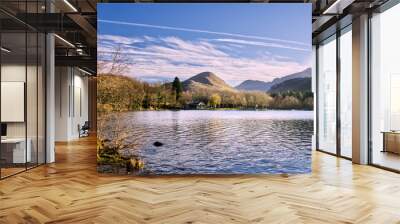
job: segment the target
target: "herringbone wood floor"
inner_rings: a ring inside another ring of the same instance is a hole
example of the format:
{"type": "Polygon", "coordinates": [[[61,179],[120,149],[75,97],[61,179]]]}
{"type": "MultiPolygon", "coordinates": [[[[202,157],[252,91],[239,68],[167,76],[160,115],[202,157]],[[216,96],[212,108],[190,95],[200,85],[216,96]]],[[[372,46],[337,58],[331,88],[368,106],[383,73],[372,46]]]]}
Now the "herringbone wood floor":
{"type": "Polygon", "coordinates": [[[369,223],[373,224],[400,223],[400,175],[371,167],[354,165],[345,160],[321,153],[315,152],[313,156],[313,173],[308,175],[280,176],[267,175],[259,176],[201,176],[179,177],[125,177],[97,175],[95,164],[95,142],[92,137],[81,141],[57,145],[57,163],[43,166],[19,175],[0,181],[0,223],[173,223],[323,223],[369,223]]]}

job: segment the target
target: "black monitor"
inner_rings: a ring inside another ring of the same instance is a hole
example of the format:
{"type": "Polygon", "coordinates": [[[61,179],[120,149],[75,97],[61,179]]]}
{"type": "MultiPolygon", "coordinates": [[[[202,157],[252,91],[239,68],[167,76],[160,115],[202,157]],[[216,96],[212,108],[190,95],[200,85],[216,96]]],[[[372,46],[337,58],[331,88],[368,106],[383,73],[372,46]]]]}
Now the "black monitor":
{"type": "Polygon", "coordinates": [[[7,124],[5,123],[1,123],[1,136],[7,136],[7,124]]]}

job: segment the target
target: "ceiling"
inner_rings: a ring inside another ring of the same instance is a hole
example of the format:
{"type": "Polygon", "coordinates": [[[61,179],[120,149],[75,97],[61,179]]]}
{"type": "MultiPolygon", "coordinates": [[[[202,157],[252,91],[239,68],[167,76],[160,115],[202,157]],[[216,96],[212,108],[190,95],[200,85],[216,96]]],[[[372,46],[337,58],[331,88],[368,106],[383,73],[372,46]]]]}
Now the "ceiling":
{"type": "Polygon", "coordinates": [[[23,32],[27,29],[31,31],[48,32],[55,32],[58,36],[56,39],[56,65],[72,65],[79,66],[95,73],[97,56],[96,47],[97,20],[96,3],[156,2],[158,3],[171,2],[240,2],[263,3],[311,3],[313,12],[312,22],[313,42],[315,43],[335,32],[337,25],[344,26],[348,23],[351,23],[351,17],[382,4],[388,0],[232,0],[228,1],[224,0],[121,0],[46,0],[36,0],[32,1],[22,0],[1,0],[0,5],[0,21],[2,32],[23,32]]]}
{"type": "MultiPolygon", "coordinates": [[[[53,32],[56,34],[55,43],[56,65],[71,65],[80,67],[95,74],[96,68],[97,53],[96,50],[97,46],[96,42],[97,30],[97,15],[96,8],[97,0],[6,0],[0,0],[0,24],[3,35],[3,39],[7,37],[7,47],[14,50],[7,56],[17,58],[18,54],[27,54],[21,49],[24,47],[25,33],[34,33],[53,32]]],[[[28,57],[31,47],[30,44],[27,49],[28,57]]]]}

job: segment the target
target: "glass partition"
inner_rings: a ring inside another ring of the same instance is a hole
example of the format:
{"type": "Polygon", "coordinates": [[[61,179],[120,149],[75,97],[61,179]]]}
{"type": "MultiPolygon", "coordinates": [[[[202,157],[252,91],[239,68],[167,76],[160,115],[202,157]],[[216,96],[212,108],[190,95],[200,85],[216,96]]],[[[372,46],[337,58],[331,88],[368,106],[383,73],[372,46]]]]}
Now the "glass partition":
{"type": "Polygon", "coordinates": [[[45,69],[46,61],[45,63],[46,58],[45,45],[46,43],[45,34],[41,33],[38,33],[38,53],[37,76],[37,153],[38,153],[37,157],[37,161],[39,165],[44,164],[46,160],[45,141],[45,123],[46,125],[45,116],[45,100],[46,99],[45,92],[46,94],[45,87],[46,89],[45,80],[45,69]]]}
{"type": "Polygon", "coordinates": [[[33,167],[37,165],[38,155],[38,141],[37,137],[38,131],[38,85],[37,87],[38,81],[38,47],[37,49],[38,41],[38,37],[37,33],[27,33],[27,51],[28,55],[27,60],[27,86],[26,84],[27,91],[26,100],[27,108],[26,106],[27,116],[27,142],[28,144],[27,149],[30,155],[30,159],[27,164],[27,168],[33,167]]]}
{"type": "Polygon", "coordinates": [[[26,63],[27,55],[26,40],[26,32],[17,32],[13,33],[1,33],[1,44],[2,48],[1,67],[1,118],[2,133],[1,142],[1,162],[2,160],[1,172],[2,178],[25,170],[27,162],[31,162],[31,158],[30,143],[27,144],[26,137],[27,132],[26,117],[26,89],[27,68],[26,63]]]}
{"type": "Polygon", "coordinates": [[[372,55],[371,92],[370,105],[371,111],[370,115],[371,125],[371,131],[370,129],[372,143],[371,160],[373,164],[397,170],[400,170],[400,102],[398,97],[400,94],[400,65],[398,55],[400,51],[400,34],[398,31],[398,21],[400,21],[400,5],[397,5],[384,12],[373,16],[371,20],[372,48],[372,55]]]}
{"type": "MultiPolygon", "coordinates": [[[[20,21],[18,21],[8,15],[0,12],[0,45],[1,49],[0,66],[0,88],[1,92],[0,103],[1,136],[0,153],[0,178],[4,178],[37,166],[41,164],[45,163],[45,69],[44,69],[46,53],[45,52],[45,35],[20,21]],[[8,23],[4,23],[5,19],[8,23]]],[[[43,1],[25,2],[21,1],[14,5],[15,2],[1,2],[0,7],[6,7],[9,9],[14,9],[19,13],[29,12],[30,13],[40,13],[42,10],[43,1]]]]}
{"type": "Polygon", "coordinates": [[[319,45],[318,52],[318,109],[318,149],[331,153],[336,153],[336,83],[336,36],[333,36],[319,45]]]}

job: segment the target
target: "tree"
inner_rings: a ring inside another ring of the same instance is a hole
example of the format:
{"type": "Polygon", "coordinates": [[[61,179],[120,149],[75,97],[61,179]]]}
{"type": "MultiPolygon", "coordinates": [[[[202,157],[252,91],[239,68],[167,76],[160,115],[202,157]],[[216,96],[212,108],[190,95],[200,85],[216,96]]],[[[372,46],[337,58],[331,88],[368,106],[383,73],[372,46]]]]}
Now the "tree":
{"type": "Polygon", "coordinates": [[[98,57],[97,68],[98,74],[105,74],[122,75],[127,72],[129,68],[130,60],[128,56],[124,54],[123,53],[123,46],[124,45],[120,44],[116,46],[109,52],[105,51],[99,51],[98,53],[98,57]]]}
{"type": "Polygon", "coordinates": [[[175,77],[174,82],[173,80],[172,87],[173,91],[175,91],[176,99],[178,101],[183,91],[182,83],[180,81],[178,77],[175,77]]]}
{"type": "Polygon", "coordinates": [[[143,99],[145,95],[143,84],[139,81],[132,78],[122,76],[112,75],[99,75],[97,78],[97,102],[99,107],[99,111],[124,111],[140,109],[142,106],[143,99]]]}
{"type": "Polygon", "coordinates": [[[216,93],[214,94],[212,94],[210,98],[210,102],[209,100],[210,106],[211,106],[215,108],[221,104],[221,97],[216,93]]]}
{"type": "Polygon", "coordinates": [[[313,97],[307,97],[303,102],[303,107],[307,109],[312,110],[313,108],[314,101],[313,97]]]}

